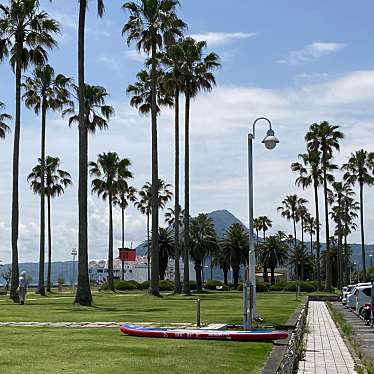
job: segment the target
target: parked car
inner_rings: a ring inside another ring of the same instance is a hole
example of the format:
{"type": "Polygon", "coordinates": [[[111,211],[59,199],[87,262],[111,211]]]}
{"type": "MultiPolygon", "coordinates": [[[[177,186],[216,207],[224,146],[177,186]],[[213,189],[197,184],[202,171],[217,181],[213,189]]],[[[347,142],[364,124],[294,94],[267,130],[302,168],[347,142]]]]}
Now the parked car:
{"type": "Polygon", "coordinates": [[[371,318],[371,303],[366,303],[361,310],[361,312],[360,314],[364,319],[367,323],[368,325],[372,323],[371,318]]]}
{"type": "Polygon", "coordinates": [[[356,309],[356,296],[355,292],[358,287],[365,286],[369,286],[372,284],[368,283],[359,283],[357,284],[352,286],[352,287],[346,297],[346,307],[350,308],[351,309],[356,309]]]}
{"type": "Polygon", "coordinates": [[[372,286],[370,283],[369,285],[365,285],[356,287],[355,293],[356,297],[356,305],[355,309],[356,313],[360,314],[364,305],[371,302],[371,298],[372,286]]]}
{"type": "Polygon", "coordinates": [[[347,297],[350,293],[354,286],[355,285],[349,285],[342,288],[342,298],[341,300],[343,305],[346,305],[347,301],[347,297]]]}

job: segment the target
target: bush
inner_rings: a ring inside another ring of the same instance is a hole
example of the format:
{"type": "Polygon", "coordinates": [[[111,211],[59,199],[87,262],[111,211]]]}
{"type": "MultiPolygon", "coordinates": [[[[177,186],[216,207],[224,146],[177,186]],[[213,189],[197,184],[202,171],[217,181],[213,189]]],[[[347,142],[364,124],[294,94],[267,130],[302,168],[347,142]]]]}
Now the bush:
{"type": "Polygon", "coordinates": [[[137,289],[137,285],[132,282],[134,281],[119,280],[115,280],[114,283],[114,287],[116,290],[123,291],[128,291],[135,290],[137,289]]]}
{"type": "MultiPolygon", "coordinates": [[[[314,292],[316,289],[314,282],[305,281],[301,281],[303,282],[300,282],[300,291],[303,292],[314,292]]],[[[297,288],[297,282],[293,281],[294,282],[288,282],[285,288],[284,287],[284,291],[287,291],[292,292],[290,291],[296,292],[297,288]]]]}
{"type": "Polygon", "coordinates": [[[142,288],[141,289],[141,284],[134,280],[129,280],[128,282],[133,284],[136,288],[136,289],[141,290],[142,288]]]}
{"type": "Polygon", "coordinates": [[[147,281],[142,282],[140,285],[140,289],[144,290],[148,290],[150,286],[150,281],[147,280],[147,281]]]}
{"type": "Polygon", "coordinates": [[[212,290],[216,290],[218,285],[219,288],[220,287],[225,287],[224,283],[220,281],[216,280],[208,280],[205,285],[205,289],[212,290]]]}
{"type": "Polygon", "coordinates": [[[197,285],[196,281],[190,281],[190,290],[197,290],[197,285]]]}
{"type": "Polygon", "coordinates": [[[257,282],[256,285],[256,292],[267,292],[269,291],[269,287],[267,283],[261,282],[257,282]]]}
{"type": "Polygon", "coordinates": [[[159,283],[159,290],[162,291],[174,291],[175,287],[175,283],[173,281],[167,280],[161,280],[159,283]]]}
{"type": "Polygon", "coordinates": [[[287,282],[279,282],[275,284],[271,286],[270,286],[269,290],[272,291],[283,291],[287,284],[287,282]]]}
{"type": "Polygon", "coordinates": [[[243,289],[243,284],[242,283],[238,285],[236,289],[237,291],[241,291],[242,293],[243,289]]]}

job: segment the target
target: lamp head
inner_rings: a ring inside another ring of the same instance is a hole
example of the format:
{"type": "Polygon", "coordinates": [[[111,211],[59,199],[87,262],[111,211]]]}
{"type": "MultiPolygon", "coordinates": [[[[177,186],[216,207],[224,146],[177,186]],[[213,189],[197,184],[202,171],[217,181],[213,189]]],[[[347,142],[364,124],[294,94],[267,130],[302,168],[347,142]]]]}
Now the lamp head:
{"type": "Polygon", "coordinates": [[[279,142],[278,138],[275,135],[274,131],[271,129],[269,129],[267,133],[267,135],[262,142],[263,143],[264,143],[266,148],[269,150],[270,150],[274,149],[279,142]]]}

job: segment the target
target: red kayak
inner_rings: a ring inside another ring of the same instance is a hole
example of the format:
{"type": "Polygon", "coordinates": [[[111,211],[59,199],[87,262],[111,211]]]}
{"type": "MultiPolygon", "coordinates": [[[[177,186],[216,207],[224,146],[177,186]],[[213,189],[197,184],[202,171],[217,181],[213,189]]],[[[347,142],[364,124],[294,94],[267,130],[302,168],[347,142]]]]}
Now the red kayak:
{"type": "Polygon", "coordinates": [[[166,338],[183,339],[219,340],[246,341],[271,341],[288,338],[288,333],[283,331],[261,330],[242,331],[228,330],[201,330],[197,329],[193,330],[159,328],[147,328],[135,325],[125,324],[120,326],[120,330],[127,335],[141,337],[166,338]]]}

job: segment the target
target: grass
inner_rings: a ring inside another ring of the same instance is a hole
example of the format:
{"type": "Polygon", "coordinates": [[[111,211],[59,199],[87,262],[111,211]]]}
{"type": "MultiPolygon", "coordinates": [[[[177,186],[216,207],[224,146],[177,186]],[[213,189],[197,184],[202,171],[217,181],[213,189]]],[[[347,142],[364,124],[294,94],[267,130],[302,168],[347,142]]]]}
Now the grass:
{"type": "MultiPolygon", "coordinates": [[[[272,349],[272,343],[251,343],[220,341],[173,340],[128,337],[120,333],[118,329],[1,328],[0,363],[0,372],[10,374],[23,372],[32,373],[117,373],[121,372],[158,374],[167,372],[200,373],[222,373],[232,371],[238,373],[259,373],[272,349]]],[[[72,305],[72,294],[54,295],[44,298],[28,293],[29,300],[25,306],[14,305],[4,297],[0,297],[0,321],[126,321],[135,322],[139,321],[172,322],[193,322],[195,317],[195,305],[196,295],[189,297],[165,295],[161,298],[155,298],[141,292],[121,294],[96,294],[94,298],[95,305],[91,309],[72,305]]],[[[232,323],[240,323],[242,314],[241,293],[225,293],[213,292],[198,296],[202,301],[202,318],[205,323],[219,322],[232,323]]],[[[258,294],[258,310],[267,322],[284,324],[299,303],[292,293],[275,293],[258,294]]]]}

